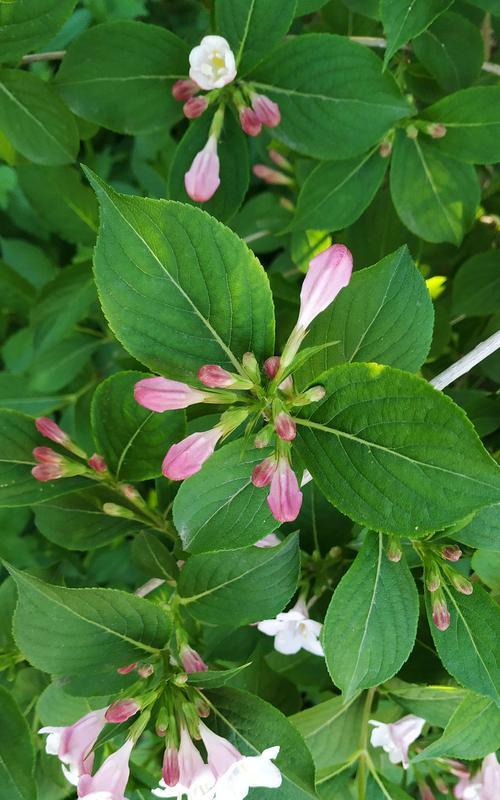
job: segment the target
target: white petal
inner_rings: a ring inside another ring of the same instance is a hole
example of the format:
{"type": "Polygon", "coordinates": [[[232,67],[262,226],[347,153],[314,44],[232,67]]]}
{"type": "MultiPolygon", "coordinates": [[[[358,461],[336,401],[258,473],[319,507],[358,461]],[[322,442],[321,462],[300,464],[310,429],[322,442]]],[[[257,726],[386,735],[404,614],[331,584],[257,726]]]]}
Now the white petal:
{"type": "Polygon", "coordinates": [[[77,764],[71,763],[67,765],[61,762],[61,767],[64,775],[67,781],[74,786],[78,785],[80,774],[77,764]]]}
{"type": "MultiPolygon", "coordinates": [[[[382,747],[387,745],[390,740],[390,735],[388,725],[383,723],[377,722],[378,727],[374,728],[371,733],[370,741],[373,747],[382,747]]],[[[376,721],[370,721],[373,725],[376,721]]]]}
{"type": "Polygon", "coordinates": [[[249,757],[245,758],[242,767],[244,771],[247,782],[250,787],[263,787],[276,788],[280,786],[282,782],[282,776],[280,770],[268,759],[263,756],[249,757]]]}
{"type": "Polygon", "coordinates": [[[288,626],[285,629],[280,631],[276,636],[274,642],[274,646],[277,652],[286,655],[298,653],[302,646],[302,638],[296,634],[294,627],[288,626]]]}
{"type": "Polygon", "coordinates": [[[216,800],[244,800],[248,793],[249,787],[244,775],[240,771],[235,764],[218,780],[216,787],[216,800]]]}
{"type": "Polygon", "coordinates": [[[286,623],[284,623],[276,619],[270,619],[268,620],[264,620],[258,623],[257,626],[258,630],[265,634],[270,636],[274,636],[281,630],[286,627],[286,623]]]}
{"type": "Polygon", "coordinates": [[[274,760],[278,757],[280,750],[280,746],[273,746],[269,748],[267,748],[262,752],[262,756],[268,759],[274,760]]]}
{"type": "Polygon", "coordinates": [[[303,642],[303,649],[315,655],[319,656],[324,657],[324,651],[322,646],[319,640],[315,637],[307,637],[303,642]]]}
{"type": "Polygon", "coordinates": [[[45,748],[47,753],[51,755],[58,755],[60,746],[61,736],[60,731],[63,729],[43,729],[39,732],[44,732],[50,730],[45,743],[45,748]]]}

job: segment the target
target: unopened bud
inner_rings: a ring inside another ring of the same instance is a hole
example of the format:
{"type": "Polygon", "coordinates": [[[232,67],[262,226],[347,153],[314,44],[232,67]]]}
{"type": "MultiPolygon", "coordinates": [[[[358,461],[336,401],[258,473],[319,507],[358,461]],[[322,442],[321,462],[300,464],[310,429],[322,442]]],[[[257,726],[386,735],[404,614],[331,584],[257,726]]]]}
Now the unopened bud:
{"type": "Polygon", "coordinates": [[[256,177],[271,185],[290,185],[293,183],[293,179],[289,176],[277,170],[275,170],[263,164],[255,164],[252,169],[253,172],[256,177]]]}
{"type": "Polygon", "coordinates": [[[124,667],[117,668],[117,672],[122,675],[124,675],[128,674],[134,670],[137,666],[137,662],[133,662],[133,663],[123,666],[124,667]]]}
{"type": "Polygon", "coordinates": [[[279,168],[291,171],[292,169],[292,165],[289,160],[284,157],[280,152],[275,149],[271,148],[268,152],[270,158],[279,168]]]}
{"type": "Polygon", "coordinates": [[[144,679],[146,679],[153,675],[155,670],[154,671],[154,666],[151,664],[144,664],[139,667],[137,671],[140,677],[144,679]]]}
{"type": "Polygon", "coordinates": [[[208,102],[204,96],[198,96],[196,97],[192,97],[185,102],[183,106],[183,112],[185,117],[189,119],[194,119],[200,117],[206,110],[208,106],[208,102]]]}
{"type": "Polygon", "coordinates": [[[161,707],[156,719],[155,726],[155,731],[158,736],[165,736],[167,731],[169,727],[169,715],[165,707],[161,707]]]}
{"type": "Polygon", "coordinates": [[[465,595],[470,595],[473,591],[473,586],[471,582],[464,576],[454,570],[451,569],[447,571],[447,575],[449,578],[454,588],[459,592],[465,595]]]}
{"type": "Polygon", "coordinates": [[[118,724],[124,722],[137,713],[141,707],[139,703],[134,699],[125,699],[121,700],[117,700],[109,706],[105,714],[105,719],[110,723],[118,724]]]}
{"type": "Polygon", "coordinates": [[[247,390],[252,388],[253,382],[242,377],[234,373],[228,371],[218,365],[204,365],[199,369],[198,376],[199,380],[206,386],[210,388],[228,388],[240,390],[247,390]]]}
{"type": "Polygon", "coordinates": [[[324,387],[318,385],[313,387],[302,393],[296,396],[293,401],[293,406],[302,406],[307,405],[313,402],[317,402],[324,398],[326,391],[324,387]]]}
{"type": "Polygon", "coordinates": [[[262,488],[270,483],[276,469],[276,462],[273,456],[265,459],[260,463],[254,467],[251,478],[253,485],[258,488],[262,488]]]}
{"type": "Polygon", "coordinates": [[[274,426],[277,434],[283,441],[292,441],[296,436],[296,425],[291,416],[282,410],[274,419],[274,426]]]}
{"type": "Polygon", "coordinates": [[[178,673],[180,674],[175,675],[173,679],[174,686],[175,685],[181,687],[187,684],[189,678],[188,674],[184,673],[178,673]]]}
{"type": "Polygon", "coordinates": [[[45,437],[69,450],[79,457],[86,458],[86,453],[73,442],[68,435],[54,421],[47,417],[40,417],[35,420],[35,425],[39,433],[45,437]]]}
{"type": "Polygon", "coordinates": [[[248,135],[254,137],[258,136],[262,130],[262,124],[253,110],[248,107],[242,107],[239,113],[240,124],[243,131],[248,135]]]}
{"type": "Polygon", "coordinates": [[[173,787],[179,783],[180,775],[179,758],[177,748],[170,746],[166,748],[164,755],[162,769],[162,776],[166,786],[173,787]]]}
{"type": "Polygon", "coordinates": [[[209,706],[201,697],[197,697],[194,701],[194,705],[198,715],[201,718],[206,718],[210,715],[211,711],[209,706]]]}
{"type": "Polygon", "coordinates": [[[401,544],[399,537],[395,536],[390,536],[387,548],[387,558],[392,562],[397,563],[401,560],[402,554],[401,544]]]}
{"type": "Polygon", "coordinates": [[[426,127],[426,131],[431,137],[435,139],[442,138],[446,135],[447,129],[444,124],[438,123],[432,123],[426,127]]]}
{"type": "Polygon", "coordinates": [[[259,366],[256,358],[254,354],[250,352],[246,352],[242,358],[242,364],[245,371],[251,380],[255,383],[261,383],[261,378],[259,366]]]}
{"type": "Polygon", "coordinates": [[[269,379],[273,379],[276,375],[278,371],[280,364],[280,360],[281,360],[279,356],[271,356],[265,360],[264,365],[264,370],[266,374],[269,379]]]}
{"type": "Polygon", "coordinates": [[[288,397],[291,397],[294,393],[294,387],[292,375],[288,375],[283,381],[281,381],[278,387],[280,391],[288,397]]]}
{"type": "Polygon", "coordinates": [[[434,594],[432,604],[432,612],[434,624],[439,630],[444,631],[449,627],[451,619],[450,615],[444,595],[439,588],[434,594]]]}
{"type": "Polygon", "coordinates": [[[87,463],[95,472],[103,473],[107,471],[107,466],[104,458],[96,453],[95,453],[88,459],[87,463]]]}
{"type": "Polygon", "coordinates": [[[406,133],[407,137],[411,139],[415,139],[418,137],[418,133],[419,133],[418,129],[415,125],[411,124],[406,127],[406,133]]]}
{"type": "Polygon", "coordinates": [[[107,502],[103,504],[102,510],[105,514],[111,516],[115,517],[119,517],[129,519],[135,519],[135,513],[129,509],[114,503],[107,502]]]}
{"type": "Polygon", "coordinates": [[[454,545],[446,545],[441,548],[440,553],[443,559],[453,562],[458,561],[462,556],[462,551],[458,546],[454,545]]]}
{"type": "Polygon", "coordinates": [[[274,436],[274,429],[268,425],[263,428],[255,437],[254,442],[254,446],[259,449],[262,449],[268,446],[272,440],[274,436]]]}
{"type": "Polygon", "coordinates": [[[172,87],[172,94],[175,100],[180,101],[185,101],[194,96],[199,90],[199,86],[193,81],[189,79],[180,79],[175,82],[172,87]]]}
{"type": "Polygon", "coordinates": [[[249,412],[247,408],[228,410],[221,415],[220,422],[220,426],[222,429],[225,436],[232,432],[237,428],[247,419],[249,412]]]}
{"type": "Polygon", "coordinates": [[[295,206],[292,201],[288,198],[284,197],[280,197],[279,202],[282,207],[286,210],[291,212],[292,214],[295,210],[295,206]]]}
{"type": "Polygon", "coordinates": [[[392,143],[389,141],[385,140],[380,143],[379,149],[379,153],[382,158],[387,158],[391,155],[392,151],[392,143]]]}
{"type": "Polygon", "coordinates": [[[208,665],[203,660],[198,652],[193,648],[188,645],[186,645],[181,648],[180,653],[181,660],[184,668],[187,673],[203,672],[208,670],[208,665]]]}
{"type": "Polygon", "coordinates": [[[140,494],[136,488],[131,484],[120,484],[118,488],[121,494],[127,499],[131,501],[136,501],[142,499],[140,494]]]}

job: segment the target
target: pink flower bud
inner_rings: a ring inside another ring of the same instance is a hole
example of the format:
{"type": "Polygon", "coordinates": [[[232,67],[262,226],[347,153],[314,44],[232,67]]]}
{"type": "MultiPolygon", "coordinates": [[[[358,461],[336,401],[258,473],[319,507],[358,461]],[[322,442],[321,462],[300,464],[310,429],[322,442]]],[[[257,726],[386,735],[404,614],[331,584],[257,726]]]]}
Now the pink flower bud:
{"type": "Polygon", "coordinates": [[[274,435],[274,432],[270,426],[266,426],[256,435],[254,441],[254,445],[257,449],[261,449],[267,447],[270,443],[274,435]]]}
{"type": "Polygon", "coordinates": [[[277,435],[283,440],[288,441],[292,441],[296,436],[296,424],[287,412],[282,411],[275,417],[274,424],[277,435]]]}
{"type": "Polygon", "coordinates": [[[66,446],[70,441],[70,437],[53,421],[49,418],[45,417],[40,417],[35,420],[35,425],[40,434],[49,439],[61,445],[66,446]]]}
{"type": "Polygon", "coordinates": [[[189,79],[180,79],[175,82],[172,87],[172,94],[175,100],[180,101],[184,101],[188,100],[200,91],[198,85],[193,81],[189,79]]]}
{"type": "Polygon", "coordinates": [[[254,137],[259,135],[262,130],[262,124],[253,110],[249,107],[245,107],[240,110],[239,115],[240,124],[244,132],[248,135],[254,137]]]}
{"type": "Polygon", "coordinates": [[[281,381],[278,387],[280,391],[288,397],[291,397],[294,393],[294,388],[293,379],[292,375],[288,375],[283,381],[281,381]]]}
{"type": "Polygon", "coordinates": [[[427,128],[427,132],[431,137],[436,139],[444,137],[447,133],[447,129],[444,124],[438,123],[431,123],[427,128]]]}
{"type": "Polygon", "coordinates": [[[264,370],[267,376],[271,379],[275,377],[278,371],[280,364],[280,356],[271,356],[265,360],[264,365],[264,370]]]}
{"type": "Polygon", "coordinates": [[[389,141],[382,141],[379,147],[379,153],[382,158],[387,158],[391,155],[392,151],[392,143],[389,141]]]}
{"type": "Polygon", "coordinates": [[[118,700],[111,704],[106,711],[105,718],[107,722],[118,724],[124,722],[137,713],[141,707],[137,701],[133,699],[125,699],[121,700],[118,700]]]}
{"type": "Polygon", "coordinates": [[[271,481],[271,489],[267,501],[273,516],[280,522],[290,522],[296,519],[300,511],[303,496],[300,490],[296,476],[290,466],[286,457],[280,457],[278,464],[271,481]]]}
{"type": "Polygon", "coordinates": [[[452,562],[456,562],[460,559],[462,555],[462,551],[458,546],[454,545],[447,545],[442,547],[440,552],[442,557],[447,560],[452,562]]]}
{"type": "Polygon", "coordinates": [[[291,177],[264,164],[255,164],[252,169],[253,172],[256,177],[271,185],[289,185],[293,183],[293,181],[291,177]]]}
{"type": "Polygon", "coordinates": [[[272,457],[268,457],[254,467],[252,474],[252,484],[258,488],[262,488],[270,483],[274,474],[276,467],[276,460],[272,457]]]}
{"type": "Polygon", "coordinates": [[[183,113],[188,119],[192,119],[200,117],[206,110],[208,106],[208,102],[204,96],[199,96],[195,97],[192,97],[185,102],[183,106],[183,113]]]}
{"type": "Polygon", "coordinates": [[[186,672],[189,673],[203,672],[208,670],[208,666],[203,660],[197,651],[192,648],[188,645],[186,645],[181,648],[180,655],[183,667],[186,672]]]}
{"type": "Polygon", "coordinates": [[[390,561],[396,563],[400,562],[402,557],[402,553],[401,544],[399,538],[395,536],[390,536],[387,551],[387,556],[390,561]]]}
{"type": "Polygon", "coordinates": [[[162,776],[164,781],[167,786],[172,787],[179,783],[180,775],[178,752],[175,747],[167,747],[164,753],[162,772],[162,776]]]}
{"type": "Polygon", "coordinates": [[[205,146],[195,157],[190,168],[186,173],[184,178],[185,188],[187,193],[191,199],[197,202],[206,202],[214,195],[220,184],[220,179],[219,175],[220,163],[217,153],[217,140],[215,136],[210,135],[205,146]]]}
{"type": "Polygon", "coordinates": [[[56,452],[50,448],[46,447],[36,447],[33,451],[33,455],[37,462],[44,464],[56,464],[62,466],[64,460],[63,456],[56,452]]]}
{"type": "Polygon", "coordinates": [[[270,159],[278,166],[282,169],[291,170],[292,166],[289,160],[284,157],[280,152],[274,149],[270,149],[268,152],[270,159]]]}
{"type": "Polygon", "coordinates": [[[137,666],[137,661],[119,668],[117,668],[117,672],[122,675],[124,675],[128,674],[134,670],[135,670],[137,666]]]}
{"type": "Polygon", "coordinates": [[[272,128],[278,126],[281,120],[281,115],[279,105],[265,95],[253,94],[252,97],[252,107],[258,119],[262,124],[272,128]]]}
{"type": "Polygon", "coordinates": [[[463,594],[468,595],[472,594],[473,590],[473,586],[471,582],[464,576],[457,572],[451,570],[448,574],[450,578],[452,584],[457,591],[463,594]]]}
{"type": "Polygon", "coordinates": [[[134,399],[142,406],[152,411],[161,412],[186,408],[191,405],[203,402],[208,397],[207,393],[191,387],[184,383],[160,377],[144,378],[136,383],[134,389],[134,399]]]}
{"type": "Polygon", "coordinates": [[[105,461],[103,457],[95,453],[87,461],[88,465],[97,472],[102,473],[107,471],[107,466],[105,461]]]}
{"type": "Polygon", "coordinates": [[[206,718],[210,716],[211,710],[209,705],[203,700],[199,696],[194,699],[194,705],[197,713],[200,718],[206,718]]]}
{"type": "Polygon", "coordinates": [[[432,604],[433,620],[435,625],[439,630],[444,631],[449,627],[451,619],[447,605],[441,590],[438,589],[434,596],[435,598],[432,604]]]}
{"type": "Polygon", "coordinates": [[[145,664],[140,666],[137,670],[138,674],[141,678],[146,679],[150,677],[154,674],[154,666],[151,664],[145,664]]]}
{"type": "Polygon", "coordinates": [[[182,480],[190,477],[199,471],[207,459],[212,455],[217,444],[224,432],[220,425],[210,430],[192,434],[170,448],[165,457],[162,466],[162,473],[171,480],[182,480]]]}
{"type": "Polygon", "coordinates": [[[198,379],[206,386],[212,388],[228,388],[232,386],[234,379],[230,372],[217,365],[203,365],[198,372],[198,379]]]}
{"type": "Polygon", "coordinates": [[[36,465],[31,471],[32,476],[37,480],[42,482],[46,482],[58,479],[63,477],[63,473],[61,467],[55,464],[48,464],[45,463],[36,465]]]}
{"type": "Polygon", "coordinates": [[[338,294],[350,281],[353,266],[351,253],[345,245],[333,245],[317,255],[311,260],[307,274],[302,285],[300,298],[301,302],[297,326],[306,329],[315,318],[319,314],[331,304],[338,294]]]}

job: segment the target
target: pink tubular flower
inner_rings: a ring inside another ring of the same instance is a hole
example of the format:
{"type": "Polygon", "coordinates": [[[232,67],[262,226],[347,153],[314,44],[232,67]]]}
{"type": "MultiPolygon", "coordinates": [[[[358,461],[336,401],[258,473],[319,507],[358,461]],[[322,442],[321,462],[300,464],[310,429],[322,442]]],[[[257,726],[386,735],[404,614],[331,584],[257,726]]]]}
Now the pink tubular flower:
{"type": "Polygon", "coordinates": [[[252,168],[254,175],[258,178],[271,185],[289,185],[293,183],[293,179],[289,176],[264,164],[255,164],[252,168]]]}
{"type": "Polygon", "coordinates": [[[36,447],[33,451],[33,455],[38,462],[42,464],[50,464],[63,465],[64,457],[50,448],[46,447],[36,447]]]}
{"type": "Polygon", "coordinates": [[[191,798],[200,798],[200,800],[213,800],[215,792],[216,777],[211,769],[203,760],[199,752],[193,743],[186,728],[182,726],[180,736],[180,745],[178,753],[178,780],[174,785],[167,783],[164,776],[160,781],[159,788],[151,790],[156,797],[169,797],[180,798],[185,795],[191,798]]]}
{"type": "Polygon", "coordinates": [[[180,79],[175,82],[172,87],[172,94],[175,100],[180,101],[184,101],[188,100],[200,91],[198,85],[190,79],[180,79]]]}
{"type": "Polygon", "coordinates": [[[81,776],[78,785],[78,798],[91,800],[125,800],[124,795],[129,776],[129,758],[135,742],[128,738],[124,745],[106,759],[99,768],[95,775],[85,774],[81,776]]]}
{"type": "Polygon", "coordinates": [[[309,265],[309,269],[302,285],[300,299],[301,303],[297,326],[304,329],[308,327],[318,314],[324,310],[331,304],[338,294],[350,281],[353,265],[351,252],[343,245],[332,245],[312,259],[309,265]]]}
{"type": "Polygon", "coordinates": [[[91,771],[93,764],[94,756],[91,751],[106,722],[105,718],[106,708],[91,712],[79,719],[72,725],[64,727],[42,727],[38,732],[44,734],[48,734],[46,742],[46,752],[59,758],[65,778],[72,784],[77,785],[80,776],[91,771]]]}
{"type": "Polygon", "coordinates": [[[61,466],[54,464],[49,464],[43,463],[35,466],[31,471],[32,476],[37,480],[41,482],[46,482],[59,479],[63,477],[63,472],[61,466]]]}
{"type": "Polygon", "coordinates": [[[189,674],[199,672],[203,672],[208,670],[208,665],[204,662],[199,653],[188,645],[184,645],[180,651],[180,655],[184,670],[189,674]]]}
{"type": "Polygon", "coordinates": [[[191,387],[184,383],[160,377],[153,377],[140,380],[134,385],[134,397],[137,403],[150,410],[160,412],[182,409],[194,404],[204,402],[208,395],[204,392],[191,387]]]}
{"type": "Polygon", "coordinates": [[[252,96],[252,107],[258,119],[262,124],[272,128],[280,124],[281,118],[280,110],[278,104],[273,101],[265,95],[254,94],[252,96]]]}
{"type": "Polygon", "coordinates": [[[252,381],[244,378],[236,374],[231,373],[218,365],[212,364],[203,365],[199,370],[198,375],[199,380],[206,386],[210,388],[222,388],[245,389],[250,389],[253,385],[252,381]]]}
{"type": "Polygon", "coordinates": [[[63,446],[67,446],[70,441],[70,437],[52,420],[46,417],[40,417],[35,420],[35,425],[39,433],[45,437],[63,446]]]}
{"type": "Polygon", "coordinates": [[[94,453],[87,461],[87,463],[94,471],[102,473],[107,471],[107,466],[104,458],[96,453],[94,453]]]}
{"type": "Polygon", "coordinates": [[[166,786],[172,787],[178,784],[180,776],[179,759],[179,755],[177,749],[170,746],[165,749],[162,770],[162,777],[166,786]]]}
{"type": "Polygon", "coordinates": [[[264,548],[274,547],[280,545],[281,541],[277,535],[273,533],[270,533],[256,542],[254,545],[255,547],[264,548]]]}
{"type": "Polygon", "coordinates": [[[296,519],[300,511],[302,503],[303,496],[300,490],[296,476],[290,466],[286,457],[282,456],[279,460],[271,481],[271,488],[267,500],[270,509],[274,517],[280,522],[290,522],[296,519]]]}
{"type": "Polygon", "coordinates": [[[107,722],[118,724],[124,722],[137,713],[141,707],[135,699],[129,698],[128,699],[118,700],[111,704],[106,711],[105,717],[107,722]]]}
{"type": "Polygon", "coordinates": [[[217,426],[210,430],[193,433],[170,448],[165,457],[162,466],[162,473],[171,480],[182,480],[190,477],[199,471],[205,462],[213,453],[216,445],[225,432],[221,426],[217,426]]]}
{"type": "Polygon", "coordinates": [[[258,488],[262,488],[270,483],[276,469],[276,462],[274,457],[268,457],[254,467],[252,474],[252,484],[258,488]]]}
{"type": "Polygon", "coordinates": [[[414,715],[407,715],[396,722],[388,724],[375,720],[369,720],[369,724],[373,725],[374,729],[371,734],[371,743],[373,747],[382,747],[385,752],[389,754],[389,759],[393,764],[401,763],[406,770],[409,766],[408,751],[409,746],[420,736],[426,720],[414,715]]]}
{"type": "Polygon", "coordinates": [[[296,425],[290,415],[283,411],[282,411],[275,417],[274,424],[277,435],[283,440],[288,441],[292,441],[296,436],[296,425]]]}
{"type": "Polygon", "coordinates": [[[264,370],[269,379],[273,379],[276,375],[278,371],[280,364],[280,360],[281,360],[279,356],[271,356],[265,360],[264,365],[264,370]]]}
{"type": "Polygon", "coordinates": [[[220,171],[220,163],[217,151],[217,140],[215,136],[210,135],[205,146],[195,157],[188,172],[187,171],[184,178],[185,188],[187,193],[191,199],[197,202],[206,202],[214,195],[220,184],[219,169],[220,171]]]}
{"type": "Polygon", "coordinates": [[[445,599],[441,589],[438,588],[433,594],[432,611],[433,621],[438,630],[445,631],[449,627],[451,619],[449,610],[445,599]]]}
{"type": "Polygon", "coordinates": [[[183,113],[188,119],[192,119],[200,117],[206,110],[208,106],[208,102],[204,96],[195,96],[197,97],[192,97],[185,102],[183,106],[183,113]]]}
{"type": "Polygon", "coordinates": [[[280,748],[276,746],[265,749],[259,756],[247,757],[241,754],[229,741],[210,730],[204,723],[200,721],[200,733],[208,754],[208,765],[217,780],[216,787],[216,800],[243,800],[248,794],[250,788],[257,787],[278,788],[282,782],[281,772],[272,761],[277,758],[280,748]]]}
{"type": "Polygon", "coordinates": [[[243,107],[239,113],[239,118],[241,127],[246,134],[253,137],[258,136],[262,130],[262,124],[259,120],[254,110],[248,107],[243,107]]]}

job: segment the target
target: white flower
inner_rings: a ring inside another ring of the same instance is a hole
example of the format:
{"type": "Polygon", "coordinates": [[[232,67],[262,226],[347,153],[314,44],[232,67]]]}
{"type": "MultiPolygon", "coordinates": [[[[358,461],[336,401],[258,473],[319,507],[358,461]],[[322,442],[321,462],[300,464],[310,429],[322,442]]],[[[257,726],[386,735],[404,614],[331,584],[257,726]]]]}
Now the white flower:
{"type": "Polygon", "coordinates": [[[179,764],[179,781],[173,786],[168,786],[163,778],[160,781],[160,788],[155,789],[151,792],[158,797],[175,798],[179,799],[187,795],[188,800],[214,800],[216,777],[210,767],[205,764],[199,752],[192,741],[187,728],[182,727],[180,737],[180,745],[178,754],[179,764]]]}
{"type": "Polygon", "coordinates": [[[204,37],[199,45],[192,49],[189,56],[190,68],[189,76],[200,88],[208,91],[217,88],[221,88],[232,81],[236,75],[235,57],[226,39],[220,36],[211,35],[204,37]]]}
{"type": "Polygon", "coordinates": [[[369,723],[375,727],[371,734],[371,743],[373,747],[382,747],[385,752],[388,753],[391,763],[401,763],[406,770],[409,766],[408,753],[409,745],[419,737],[426,720],[414,715],[407,715],[396,722],[387,724],[376,720],[369,720],[369,723]]]}
{"type": "Polygon", "coordinates": [[[264,750],[260,755],[252,757],[243,756],[229,741],[210,730],[205,724],[200,722],[200,731],[208,756],[208,764],[213,773],[217,777],[215,800],[245,800],[251,787],[278,788],[282,782],[281,772],[276,765],[271,762],[278,757],[280,747],[276,746],[264,750]]]}
{"type": "Polygon", "coordinates": [[[454,789],[454,796],[459,800],[498,800],[500,797],[500,767],[495,753],[491,753],[484,758],[482,763],[481,770],[474,776],[461,777],[461,779],[456,785],[454,789]]]}
{"type": "Polygon", "coordinates": [[[275,637],[274,646],[277,651],[283,654],[295,654],[301,649],[322,657],[324,653],[319,637],[322,629],[322,624],[310,619],[305,602],[301,598],[290,611],[279,613],[275,619],[260,621],[257,626],[259,631],[267,635],[275,637]]]}

